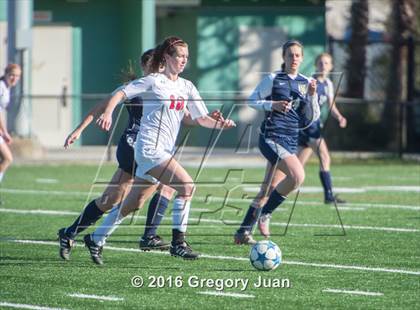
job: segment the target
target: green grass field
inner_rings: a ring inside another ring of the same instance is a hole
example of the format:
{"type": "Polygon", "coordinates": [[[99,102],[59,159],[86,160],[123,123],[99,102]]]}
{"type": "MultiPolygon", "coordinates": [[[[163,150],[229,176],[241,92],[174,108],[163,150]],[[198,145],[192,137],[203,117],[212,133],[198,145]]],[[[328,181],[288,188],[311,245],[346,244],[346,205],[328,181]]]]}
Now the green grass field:
{"type": "MultiPolygon", "coordinates": [[[[306,309],[310,308],[361,309],[420,309],[420,166],[416,163],[406,163],[395,161],[358,161],[333,165],[334,185],[349,203],[337,209],[323,203],[317,164],[307,166],[307,177],[297,203],[293,209],[294,193],[274,215],[272,221],[272,240],[281,247],[284,263],[271,273],[254,270],[248,259],[250,247],[233,245],[233,235],[262,179],[265,169],[247,169],[243,171],[214,168],[204,170],[198,180],[198,189],[192,205],[188,241],[203,256],[197,261],[184,261],[162,252],[142,252],[138,250],[138,239],[143,230],[145,208],[126,221],[110,238],[104,251],[105,266],[97,266],[92,263],[86,249],[82,247],[81,235],[68,263],[59,259],[56,233],[59,228],[69,225],[87,202],[104,188],[99,184],[92,186],[98,169],[87,165],[11,166],[1,187],[1,196],[5,203],[0,206],[0,275],[1,279],[0,306],[27,305],[66,309],[121,308],[141,309],[217,309],[226,308],[257,309],[306,309]],[[195,287],[188,279],[239,279],[250,281],[245,291],[240,287],[226,288],[221,292],[215,287],[195,287]],[[285,287],[256,288],[252,285],[260,277],[266,280],[279,279],[285,287]],[[134,288],[130,280],[135,276],[144,277],[144,287],[134,288]],[[80,298],[80,294],[115,297],[111,300],[80,298]],[[158,278],[162,287],[151,287],[153,277],[158,278]],[[238,295],[208,295],[215,293],[234,293],[238,295]]],[[[99,171],[97,181],[107,181],[115,169],[115,165],[107,165],[99,171]]],[[[169,213],[158,233],[169,241],[171,217],[169,213]]],[[[257,239],[262,237],[255,231],[257,239]]],[[[197,171],[189,169],[192,175],[197,171]]]]}

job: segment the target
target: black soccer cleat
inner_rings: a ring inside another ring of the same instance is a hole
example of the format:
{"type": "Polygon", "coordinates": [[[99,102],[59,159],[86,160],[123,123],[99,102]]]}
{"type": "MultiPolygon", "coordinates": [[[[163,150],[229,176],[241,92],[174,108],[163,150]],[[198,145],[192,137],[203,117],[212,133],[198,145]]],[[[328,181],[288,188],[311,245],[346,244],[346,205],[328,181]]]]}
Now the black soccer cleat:
{"type": "Polygon", "coordinates": [[[156,235],[146,237],[144,236],[140,238],[139,244],[139,248],[144,251],[156,250],[160,250],[162,251],[167,250],[170,248],[170,244],[164,241],[160,236],[156,235]]]}
{"type": "Polygon", "coordinates": [[[68,237],[65,233],[65,228],[61,228],[57,233],[59,242],[59,253],[60,257],[64,260],[68,260],[70,259],[70,255],[73,245],[74,247],[75,242],[74,240],[68,237]]]}
{"type": "Polygon", "coordinates": [[[335,204],[333,203],[340,204],[344,204],[347,202],[344,200],[339,198],[338,195],[334,195],[332,199],[327,199],[323,202],[326,204],[335,204]]]}
{"type": "Polygon", "coordinates": [[[100,246],[96,245],[92,238],[90,234],[84,236],[84,241],[85,245],[88,249],[89,250],[92,261],[96,264],[101,265],[103,264],[102,256],[103,246],[100,246]]]}
{"type": "Polygon", "coordinates": [[[199,253],[193,251],[189,245],[186,241],[182,241],[184,242],[176,244],[171,244],[170,249],[170,253],[172,256],[176,256],[181,257],[184,259],[191,260],[197,259],[199,257],[199,253]]]}

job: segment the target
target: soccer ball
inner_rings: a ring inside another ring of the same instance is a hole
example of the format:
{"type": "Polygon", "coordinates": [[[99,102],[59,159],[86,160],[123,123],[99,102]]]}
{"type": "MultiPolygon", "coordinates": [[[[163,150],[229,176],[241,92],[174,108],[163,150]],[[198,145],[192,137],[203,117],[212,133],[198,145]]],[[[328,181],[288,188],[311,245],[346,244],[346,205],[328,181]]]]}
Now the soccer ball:
{"type": "Polygon", "coordinates": [[[253,266],[254,267],[259,270],[269,271],[275,269],[281,264],[282,256],[280,248],[273,242],[268,240],[264,240],[256,243],[252,248],[250,254],[250,261],[253,266]]]}

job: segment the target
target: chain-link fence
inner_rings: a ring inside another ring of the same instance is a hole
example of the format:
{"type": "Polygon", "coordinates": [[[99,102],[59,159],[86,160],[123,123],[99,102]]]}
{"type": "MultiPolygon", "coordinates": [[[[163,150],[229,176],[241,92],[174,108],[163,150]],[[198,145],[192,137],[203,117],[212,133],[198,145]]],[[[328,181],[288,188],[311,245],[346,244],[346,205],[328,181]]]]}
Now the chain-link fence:
{"type": "Polygon", "coordinates": [[[332,120],[328,121],[324,133],[332,149],[349,150],[383,151],[394,152],[399,155],[405,152],[420,152],[420,54],[420,41],[410,39],[400,43],[404,48],[401,72],[402,100],[398,102],[390,102],[388,97],[393,85],[393,81],[399,77],[392,76],[391,72],[392,58],[392,42],[379,41],[369,42],[366,47],[366,55],[364,83],[364,96],[360,99],[345,98],[348,91],[347,80],[349,69],[349,41],[335,40],[330,38],[329,50],[334,60],[334,71],[343,73],[343,80],[338,91],[337,105],[348,119],[348,128],[338,132],[338,125],[332,120]],[[395,117],[387,117],[386,109],[391,109],[395,117]]]}

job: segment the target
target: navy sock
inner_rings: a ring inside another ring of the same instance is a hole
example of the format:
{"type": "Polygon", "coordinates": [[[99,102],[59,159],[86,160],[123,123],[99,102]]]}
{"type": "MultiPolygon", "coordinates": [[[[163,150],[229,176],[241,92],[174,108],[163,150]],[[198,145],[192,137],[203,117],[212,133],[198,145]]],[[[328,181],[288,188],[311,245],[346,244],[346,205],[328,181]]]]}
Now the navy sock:
{"type": "Polygon", "coordinates": [[[267,202],[264,206],[261,213],[264,214],[270,214],[287,198],[278,193],[277,190],[273,190],[267,202]]]}
{"type": "Polygon", "coordinates": [[[320,178],[324,191],[324,196],[325,200],[333,200],[334,198],[332,189],[332,185],[331,176],[329,171],[320,171],[319,174],[320,178]]]}
{"type": "Polygon", "coordinates": [[[258,219],[261,212],[262,208],[256,208],[252,206],[249,206],[249,208],[238,231],[238,233],[243,233],[247,231],[251,232],[258,219]]]}
{"type": "Polygon", "coordinates": [[[80,233],[100,219],[104,213],[104,212],[99,209],[96,204],[95,200],[92,200],[85,208],[78,218],[74,221],[72,225],[65,229],[65,233],[69,238],[73,239],[80,233]]]}
{"type": "Polygon", "coordinates": [[[157,193],[156,193],[151,200],[149,205],[147,214],[146,225],[144,233],[144,237],[152,236],[156,235],[156,231],[162,220],[169,203],[169,200],[157,193]]]}

